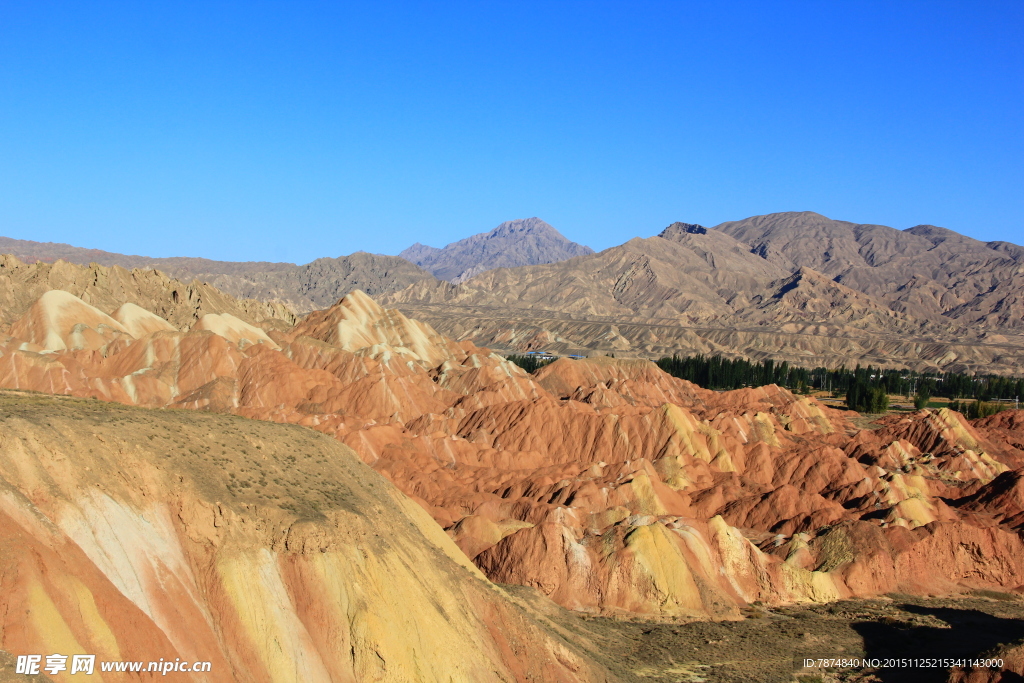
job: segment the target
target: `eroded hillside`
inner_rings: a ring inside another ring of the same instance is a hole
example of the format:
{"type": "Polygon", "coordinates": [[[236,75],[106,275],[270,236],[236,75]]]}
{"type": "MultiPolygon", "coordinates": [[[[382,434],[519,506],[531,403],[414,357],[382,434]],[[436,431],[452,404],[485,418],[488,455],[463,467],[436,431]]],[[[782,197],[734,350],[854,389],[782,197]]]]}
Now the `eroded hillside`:
{"type": "MultiPolygon", "coordinates": [[[[120,254],[56,243],[44,243],[0,237],[0,254],[7,254],[22,262],[33,265],[45,272],[47,267],[59,261],[63,263],[57,272],[66,273],[70,264],[92,268],[93,264],[117,271],[158,271],[182,282],[217,290],[237,299],[252,299],[274,305],[275,310],[301,314],[331,305],[354,288],[376,295],[392,292],[422,280],[434,280],[428,272],[400,257],[359,252],[345,256],[319,258],[307,264],[260,262],[228,262],[192,257],[155,258],[120,254]]],[[[51,282],[54,287],[65,286],[51,282]]]]}
{"type": "Polygon", "coordinates": [[[295,323],[296,315],[282,304],[234,298],[210,285],[196,281],[180,281],[154,270],[126,269],[120,266],[78,265],[63,261],[26,263],[12,256],[0,256],[0,329],[18,320],[39,297],[51,290],[67,291],[86,302],[111,313],[126,303],[136,305],[170,322],[176,327],[189,327],[207,313],[228,314],[253,324],[278,322],[287,326],[295,323]]]}
{"type": "MultiPolygon", "coordinates": [[[[50,292],[33,305],[0,348],[0,385],[155,407],[188,408],[306,426],[340,440],[427,510],[474,564],[495,581],[527,585],[578,611],[728,618],[753,601],[774,604],[874,596],[897,590],[916,594],[1024,586],[1024,553],[1019,499],[1024,455],[1017,412],[973,425],[947,409],[892,416],[867,429],[846,414],[773,386],[718,393],[670,377],[648,361],[603,358],[558,361],[531,375],[485,349],[454,341],[358,292],[287,330],[261,329],[207,315],[192,330],[115,330],[104,313],[65,293],[50,292]]],[[[272,477],[249,483],[271,491],[272,477]]]]}
{"type": "MultiPolygon", "coordinates": [[[[491,586],[423,510],[360,461],[348,447],[315,431],[219,414],[134,408],[107,402],[2,391],[0,409],[0,649],[15,653],[92,653],[102,661],[151,661],[160,658],[211,662],[209,675],[174,674],[178,680],[255,681],[609,681],[607,674],[491,586]]],[[[104,680],[139,680],[136,676],[103,674],[104,680]]]]}

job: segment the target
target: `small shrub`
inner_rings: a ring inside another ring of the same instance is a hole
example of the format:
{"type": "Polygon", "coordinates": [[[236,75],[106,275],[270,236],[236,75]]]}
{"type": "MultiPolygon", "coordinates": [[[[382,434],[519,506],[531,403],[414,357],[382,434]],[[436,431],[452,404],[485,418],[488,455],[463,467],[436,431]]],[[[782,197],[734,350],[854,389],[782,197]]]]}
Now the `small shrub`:
{"type": "Polygon", "coordinates": [[[930,391],[926,388],[921,388],[913,398],[913,403],[916,410],[927,408],[931,397],[930,391]]]}

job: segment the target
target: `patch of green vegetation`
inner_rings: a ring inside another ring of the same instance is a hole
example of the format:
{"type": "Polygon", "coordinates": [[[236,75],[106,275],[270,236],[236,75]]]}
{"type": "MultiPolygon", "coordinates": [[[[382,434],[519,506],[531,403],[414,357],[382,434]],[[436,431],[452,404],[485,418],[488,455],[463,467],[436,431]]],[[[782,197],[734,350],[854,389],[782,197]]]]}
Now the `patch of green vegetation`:
{"type": "MultiPolygon", "coordinates": [[[[1012,400],[1016,397],[1024,397],[1024,378],[989,374],[969,374],[949,372],[920,372],[891,368],[857,367],[850,369],[842,366],[830,369],[823,367],[808,368],[791,365],[785,361],[778,363],[771,359],[756,361],[745,359],[728,359],[718,355],[710,356],[698,355],[684,357],[677,355],[662,358],[656,362],[668,374],[693,382],[704,388],[719,390],[728,390],[751,386],[774,384],[802,393],[812,387],[818,390],[831,391],[834,397],[844,396],[855,382],[864,382],[874,389],[881,389],[887,394],[911,398],[936,396],[951,399],[974,399],[984,402],[1000,399],[1012,400]]],[[[924,398],[922,408],[928,401],[924,398]]]]}
{"type": "Polygon", "coordinates": [[[963,414],[968,419],[977,419],[991,416],[1008,409],[1009,405],[975,400],[974,402],[964,401],[951,401],[948,407],[963,414]]]}
{"type": "Polygon", "coordinates": [[[972,591],[972,595],[993,600],[1004,602],[1020,602],[1020,597],[1019,596],[1009,593],[993,590],[980,589],[972,591]]]}
{"type": "Polygon", "coordinates": [[[889,404],[889,399],[884,387],[873,387],[865,380],[859,378],[850,385],[846,395],[846,402],[849,409],[859,412],[877,414],[886,412],[889,404]]]}
{"type": "Polygon", "coordinates": [[[505,357],[505,359],[517,365],[530,374],[554,361],[550,358],[540,359],[535,356],[511,354],[505,357]]]}

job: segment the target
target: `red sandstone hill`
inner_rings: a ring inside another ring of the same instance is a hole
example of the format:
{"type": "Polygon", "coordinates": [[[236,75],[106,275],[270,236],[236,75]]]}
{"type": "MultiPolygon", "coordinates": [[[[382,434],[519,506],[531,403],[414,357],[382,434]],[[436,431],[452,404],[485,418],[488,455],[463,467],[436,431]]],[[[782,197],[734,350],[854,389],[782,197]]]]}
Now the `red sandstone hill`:
{"type": "MultiPolygon", "coordinates": [[[[481,575],[426,513],[334,439],[307,429],[205,412],[143,409],[96,401],[3,391],[0,399],[0,680],[37,680],[13,674],[13,654],[96,654],[96,681],[156,680],[149,674],[100,672],[103,661],[204,661],[212,665],[208,673],[171,673],[174,680],[234,683],[405,681],[612,683],[616,679],[481,575]]],[[[66,671],[53,680],[77,680],[66,671]]]]}
{"type": "Polygon", "coordinates": [[[943,593],[971,587],[1013,590],[1024,585],[1024,549],[1016,506],[1023,459],[1020,412],[972,423],[946,409],[890,416],[871,429],[857,428],[848,415],[774,386],[716,393],[668,376],[648,361],[601,358],[557,361],[532,375],[470,342],[456,342],[356,291],[327,310],[314,313],[292,328],[266,331],[227,316],[207,315],[189,330],[172,329],[135,310],[133,327],[64,293],[47,293],[14,325],[0,346],[0,386],[92,398],[140,406],[194,409],[309,427],[341,441],[428,511],[464,553],[493,581],[531,585],[569,608],[597,612],[727,617],[754,600],[771,604],[877,595],[888,592],[943,593]]]}

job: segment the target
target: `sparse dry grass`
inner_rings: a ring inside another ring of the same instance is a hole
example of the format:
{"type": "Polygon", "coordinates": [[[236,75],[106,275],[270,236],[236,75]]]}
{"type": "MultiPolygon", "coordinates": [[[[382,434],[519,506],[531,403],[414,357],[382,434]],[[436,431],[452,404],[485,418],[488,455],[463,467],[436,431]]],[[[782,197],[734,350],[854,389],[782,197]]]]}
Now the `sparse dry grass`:
{"type": "MultiPolygon", "coordinates": [[[[302,518],[320,518],[326,510],[341,508],[353,513],[373,502],[358,500],[381,476],[359,462],[347,447],[328,436],[300,426],[256,421],[237,416],[178,409],[148,409],[107,402],[38,393],[0,390],[0,430],[17,437],[21,420],[36,427],[57,430],[67,441],[80,443],[91,458],[102,460],[103,447],[127,448],[160,467],[193,481],[206,497],[233,506],[257,505],[278,507],[302,518]]],[[[99,471],[94,474],[99,480],[116,473],[99,471]]],[[[382,487],[376,487],[374,498],[385,495],[382,487]]]]}

